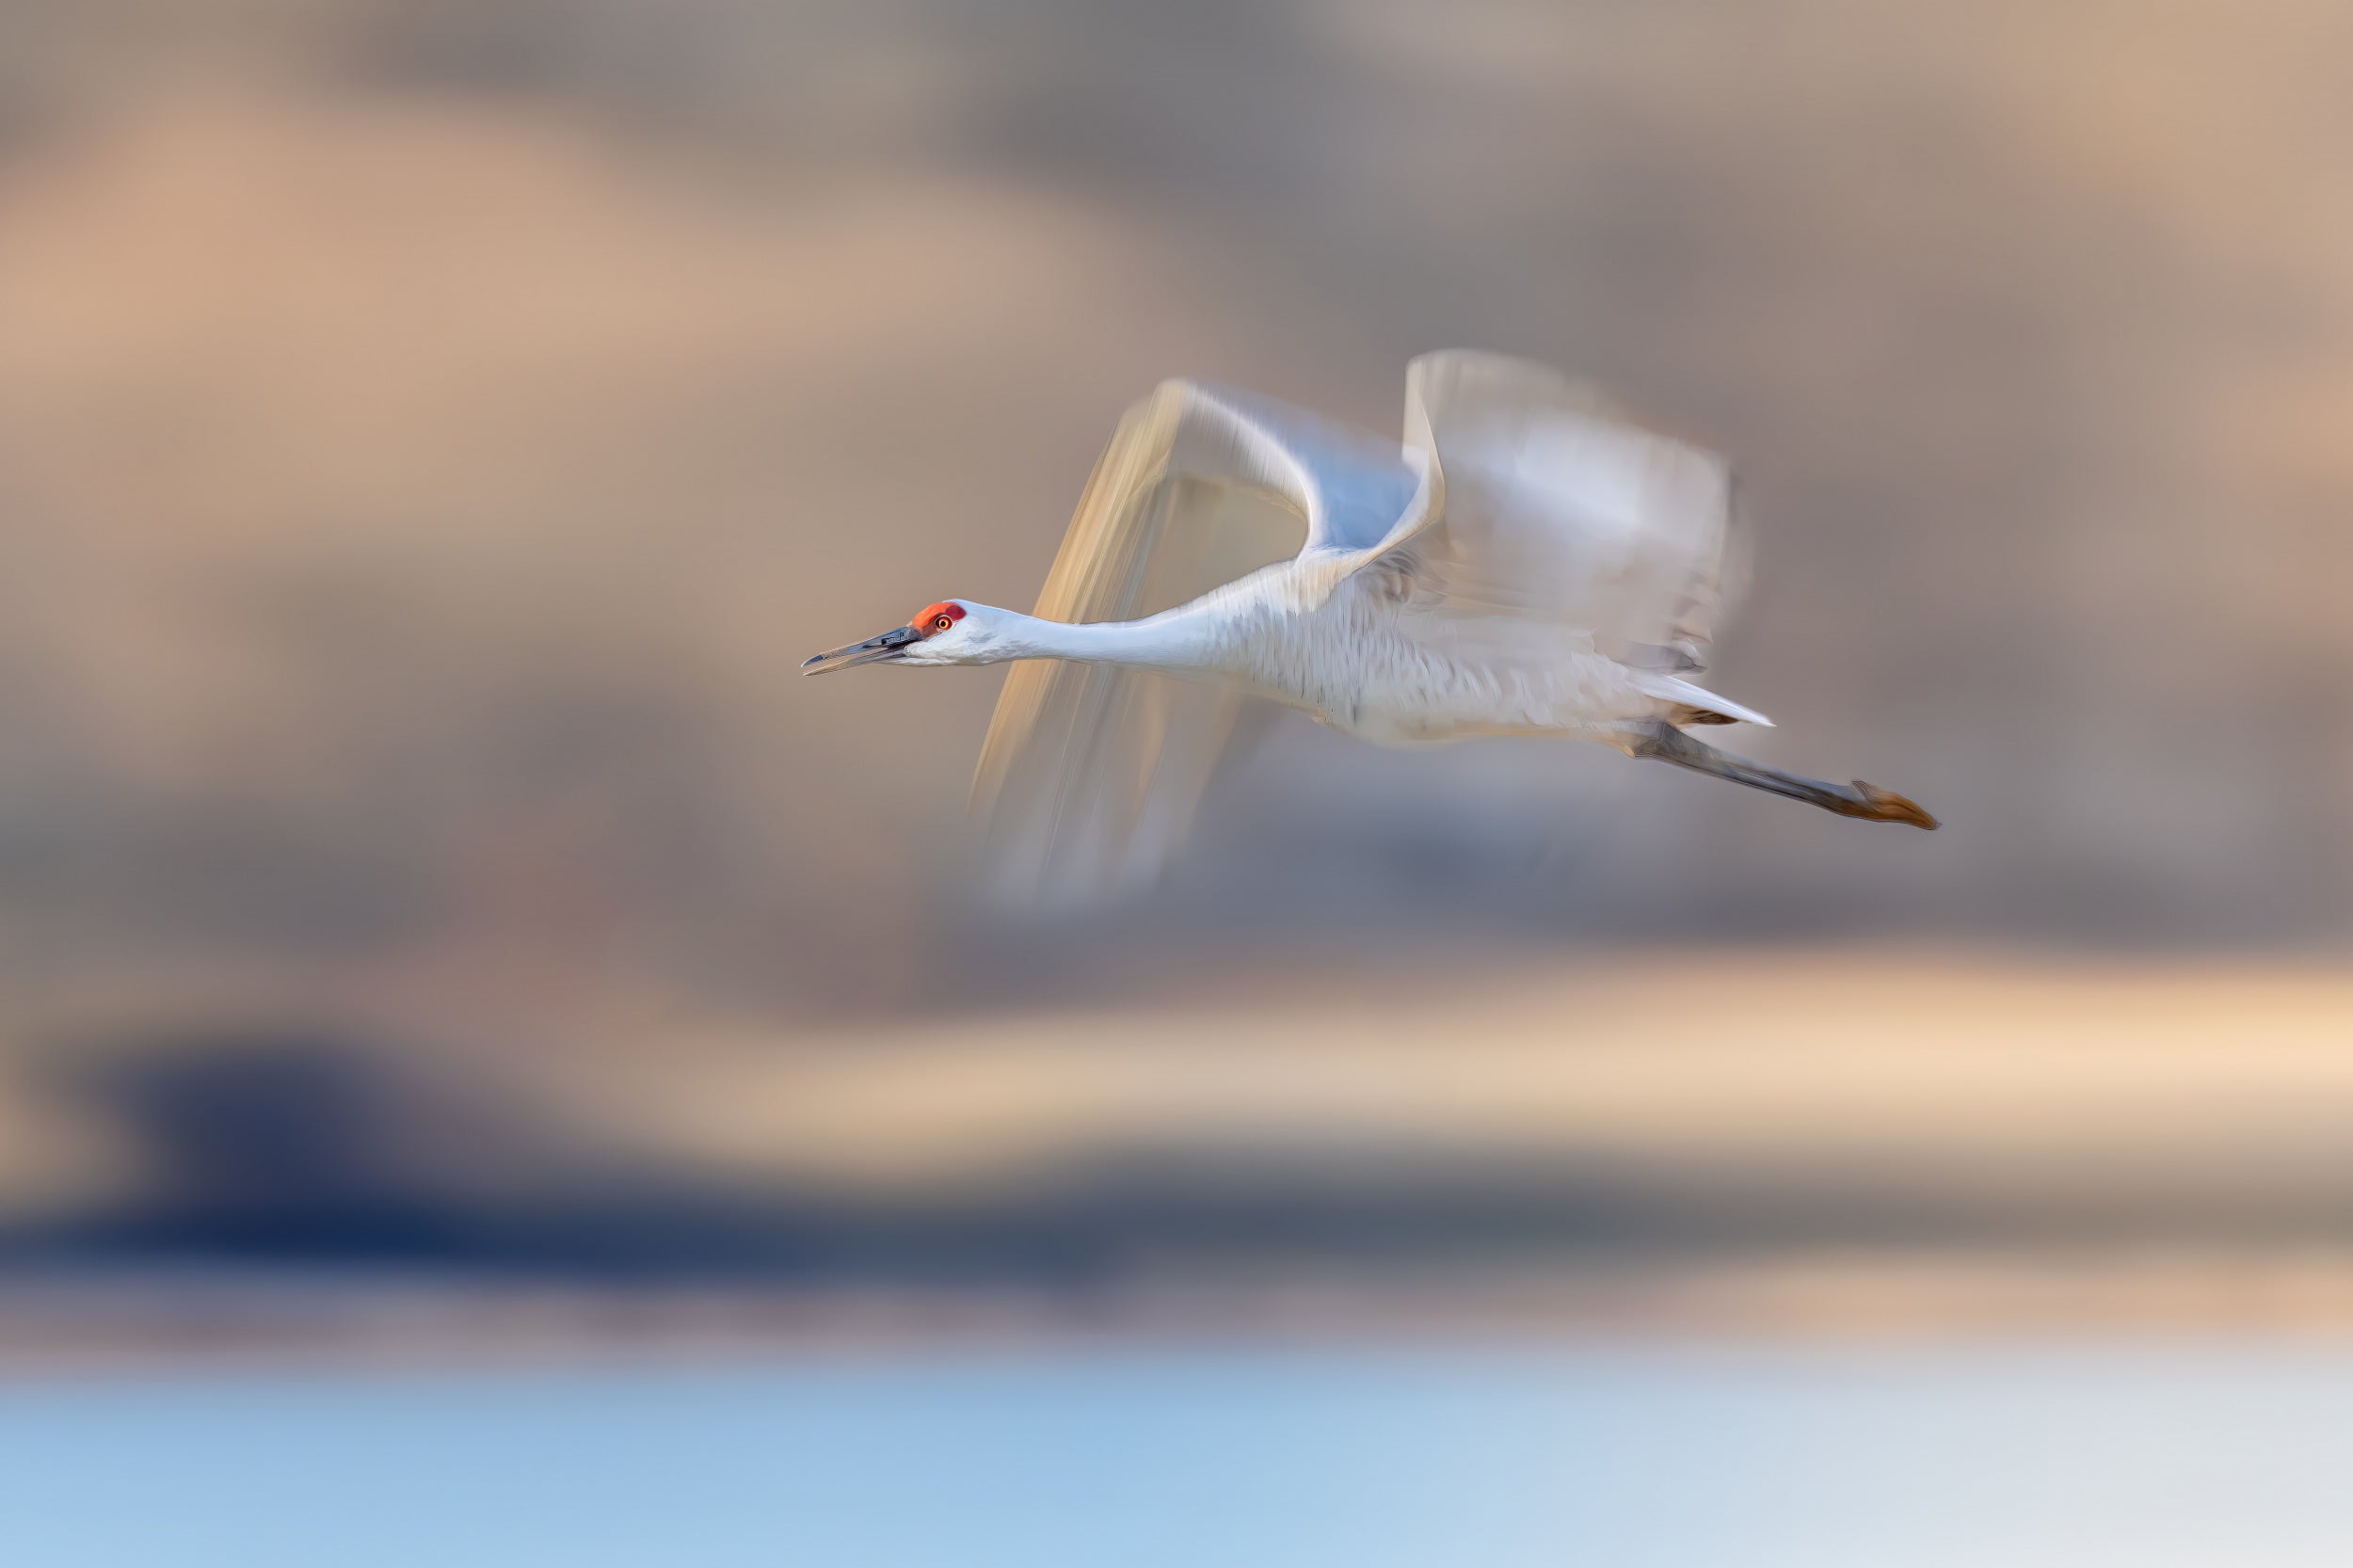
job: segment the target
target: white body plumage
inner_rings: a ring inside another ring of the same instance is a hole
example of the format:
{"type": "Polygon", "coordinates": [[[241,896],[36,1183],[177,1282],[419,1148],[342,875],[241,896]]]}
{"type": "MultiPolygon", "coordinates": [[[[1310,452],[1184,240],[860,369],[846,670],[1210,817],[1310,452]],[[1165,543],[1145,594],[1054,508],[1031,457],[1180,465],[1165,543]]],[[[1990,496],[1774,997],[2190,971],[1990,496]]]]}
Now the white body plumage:
{"type": "MultiPolygon", "coordinates": [[[[1633,724],[1703,707],[1756,723],[1770,721],[1673,677],[1631,667],[1594,650],[1589,636],[1565,628],[1514,640],[1509,647],[1465,645],[1458,626],[1444,617],[1414,614],[1409,584],[1378,568],[1353,574],[1318,601],[1302,589],[1300,566],[1284,562],[1173,610],[1133,622],[1074,626],[1022,617],[1027,624],[1002,627],[1007,657],[1053,658],[1175,676],[1212,679],[1299,710],[1356,738],[1389,745],[1429,744],[1476,736],[1554,734],[1616,741],[1633,724]]],[[[972,614],[997,620],[1003,613],[969,606],[972,614]]]]}

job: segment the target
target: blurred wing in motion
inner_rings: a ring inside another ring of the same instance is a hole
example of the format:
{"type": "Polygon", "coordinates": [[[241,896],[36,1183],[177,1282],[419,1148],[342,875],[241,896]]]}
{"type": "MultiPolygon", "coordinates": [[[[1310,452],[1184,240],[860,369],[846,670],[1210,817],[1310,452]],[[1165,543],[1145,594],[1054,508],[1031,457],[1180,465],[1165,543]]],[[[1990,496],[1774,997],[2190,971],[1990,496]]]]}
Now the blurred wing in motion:
{"type": "Polygon", "coordinates": [[[1409,368],[1405,442],[1433,454],[1444,475],[1445,510],[1407,542],[1417,558],[1416,608],[1458,619],[1465,638],[1509,639],[1516,626],[1590,634],[1595,649],[1628,664],[1676,672],[1703,667],[1718,623],[1746,578],[1745,541],[1736,524],[1731,471],[1721,456],[1647,424],[1596,392],[1541,365],[1493,355],[1453,351],[1419,357],[1409,368]]]}
{"type": "MultiPolygon", "coordinates": [[[[1420,471],[1388,444],[1272,401],[1172,380],[1127,414],[1092,474],[1033,612],[1066,623],[1134,618],[1176,606],[1264,567],[1298,556],[1328,562],[1333,584],[1378,550],[1429,495],[1420,471]]],[[[989,892],[1006,901],[1066,903],[1150,879],[1182,841],[1248,697],[1220,683],[1052,661],[1024,661],[1010,669],[977,769],[973,805],[984,821],[984,872],[989,892]]]]}

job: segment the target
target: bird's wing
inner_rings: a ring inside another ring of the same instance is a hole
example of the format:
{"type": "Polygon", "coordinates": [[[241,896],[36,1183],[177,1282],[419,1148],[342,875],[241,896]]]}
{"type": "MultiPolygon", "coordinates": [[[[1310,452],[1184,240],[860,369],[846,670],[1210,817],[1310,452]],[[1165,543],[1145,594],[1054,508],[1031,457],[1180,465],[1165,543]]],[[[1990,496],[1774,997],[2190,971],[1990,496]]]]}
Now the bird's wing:
{"type": "Polygon", "coordinates": [[[1369,434],[1305,408],[1239,389],[1176,381],[1164,384],[1152,401],[1171,403],[1176,427],[1170,450],[1171,471],[1268,488],[1297,509],[1307,529],[1301,554],[1353,558],[1391,541],[1401,523],[1414,520],[1429,502],[1425,472],[1415,455],[1369,434]]]}
{"type": "MultiPolygon", "coordinates": [[[[1399,449],[1268,399],[1172,380],[1127,413],[1091,476],[1035,607],[1037,616],[1073,623],[1131,618],[1182,604],[1248,573],[1296,555],[1313,567],[1309,579],[1334,584],[1433,504],[1427,462],[1407,459],[1399,449]]],[[[1247,698],[1223,684],[1061,662],[1027,661],[1010,670],[976,770],[973,806],[984,821],[984,872],[991,892],[1014,902],[1068,902],[1150,878],[1181,842],[1247,698]]]]}
{"type": "Polygon", "coordinates": [[[1433,455],[1444,476],[1444,507],[1409,539],[1417,577],[1416,603],[1499,637],[1516,629],[1590,635],[1595,648],[1625,662],[1675,671],[1703,666],[1719,620],[1746,577],[1745,538],[1736,525],[1732,476],[1723,457],[1646,424],[1597,392],[1540,365],[1493,355],[1450,350],[1416,359],[1409,369],[1405,440],[1433,455]]]}

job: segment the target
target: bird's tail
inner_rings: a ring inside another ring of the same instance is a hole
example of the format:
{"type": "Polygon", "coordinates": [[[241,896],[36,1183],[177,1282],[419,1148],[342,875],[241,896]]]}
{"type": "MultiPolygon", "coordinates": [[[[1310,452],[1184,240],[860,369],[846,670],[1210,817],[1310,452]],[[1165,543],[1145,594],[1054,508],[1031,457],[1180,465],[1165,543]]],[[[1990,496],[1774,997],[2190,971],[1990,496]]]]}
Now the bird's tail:
{"type": "Polygon", "coordinates": [[[1665,716],[1674,725],[1750,723],[1771,728],[1773,722],[1767,716],[1678,678],[1649,672],[1637,672],[1637,687],[1648,695],[1675,705],[1675,711],[1665,716]]]}

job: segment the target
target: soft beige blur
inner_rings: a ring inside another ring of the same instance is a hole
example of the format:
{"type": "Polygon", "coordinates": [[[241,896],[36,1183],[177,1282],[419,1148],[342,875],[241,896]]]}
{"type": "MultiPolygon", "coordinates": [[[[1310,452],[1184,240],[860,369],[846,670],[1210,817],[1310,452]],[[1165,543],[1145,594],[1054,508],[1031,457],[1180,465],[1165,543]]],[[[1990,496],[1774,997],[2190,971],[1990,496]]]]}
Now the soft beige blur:
{"type": "Polygon", "coordinates": [[[966,674],[793,682],[792,663],[945,594],[1027,604],[1096,447],[1129,397],[1174,371],[1240,379],[1389,429],[1408,353],[1458,341],[1558,359],[1680,414],[1746,462],[1763,525],[1757,588],[1725,648],[1724,685],[1784,721],[1756,749],[1826,772],[1913,779],[1955,830],[1917,845],[1548,746],[1385,757],[1292,728],[1213,814],[1172,917],[1193,931],[1256,919],[1393,931],[1401,902],[1497,935],[1981,931],[2024,937],[2297,940],[2334,930],[2345,879],[2345,760],[2332,586],[2345,564],[2347,222],[2334,194],[2346,111],[2325,69],[2344,24],[2329,7],[1924,10],[1819,3],[1635,8],[1484,5],[1437,26],[1408,6],[1293,5],[1208,18],[1032,6],[883,22],[786,7],[243,5],[209,21],[132,0],[101,8],[21,8],[0,172],[0,432],[6,461],[4,909],[43,970],[514,953],[607,982],[802,1002],[879,1001],[968,947],[903,911],[949,840],[995,681],[966,674]]]}

